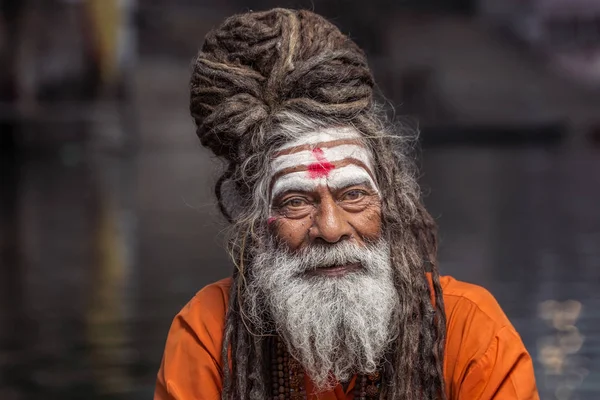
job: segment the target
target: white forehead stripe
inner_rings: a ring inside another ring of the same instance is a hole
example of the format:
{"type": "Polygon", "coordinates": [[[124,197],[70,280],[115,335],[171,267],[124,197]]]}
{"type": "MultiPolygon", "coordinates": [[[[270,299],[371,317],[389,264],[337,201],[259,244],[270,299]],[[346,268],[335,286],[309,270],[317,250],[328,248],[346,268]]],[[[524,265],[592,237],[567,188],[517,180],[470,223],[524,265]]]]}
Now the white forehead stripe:
{"type": "Polygon", "coordinates": [[[345,127],[343,128],[330,128],[307,134],[286,144],[278,149],[279,154],[272,160],[270,178],[272,187],[271,194],[271,199],[281,193],[292,190],[305,191],[312,191],[321,185],[326,185],[333,189],[337,189],[357,184],[369,183],[373,190],[378,190],[373,178],[372,158],[370,152],[360,144],[352,141],[352,139],[360,139],[361,135],[353,128],[345,127]],[[305,170],[286,173],[286,169],[301,167],[311,168],[312,166],[323,167],[323,175],[305,170]],[[334,169],[332,163],[342,162],[348,160],[349,164],[345,163],[334,169]],[[340,140],[342,143],[332,143],[340,140]],[[298,150],[292,148],[301,146],[298,150]]]}
{"type": "Polygon", "coordinates": [[[361,136],[354,128],[348,127],[337,127],[335,128],[329,128],[303,135],[299,138],[281,146],[278,150],[282,150],[301,145],[318,143],[344,139],[348,139],[361,138],[361,136]]]}
{"type": "MultiPolygon", "coordinates": [[[[371,157],[364,147],[357,145],[350,145],[347,144],[334,147],[326,147],[322,148],[322,156],[329,162],[334,162],[343,160],[348,158],[352,158],[362,162],[372,170],[371,163],[371,157]]],[[[319,161],[312,150],[305,150],[300,152],[279,156],[272,161],[272,175],[276,174],[284,169],[302,165],[309,165],[319,161]]]]}
{"type": "Polygon", "coordinates": [[[325,185],[333,189],[341,189],[348,186],[367,183],[371,185],[373,190],[377,191],[377,187],[368,172],[361,167],[355,164],[350,164],[332,170],[327,177],[322,177],[315,179],[311,178],[308,171],[302,171],[290,173],[282,176],[274,183],[272,190],[271,199],[282,193],[290,191],[314,191],[317,187],[325,185]]]}

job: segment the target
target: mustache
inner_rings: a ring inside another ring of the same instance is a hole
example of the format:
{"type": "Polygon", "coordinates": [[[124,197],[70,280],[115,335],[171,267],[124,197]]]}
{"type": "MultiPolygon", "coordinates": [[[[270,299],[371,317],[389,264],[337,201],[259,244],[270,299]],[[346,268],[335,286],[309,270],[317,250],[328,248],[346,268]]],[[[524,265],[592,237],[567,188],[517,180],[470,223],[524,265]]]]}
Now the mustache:
{"type": "Polygon", "coordinates": [[[359,264],[368,271],[368,267],[377,261],[385,262],[389,260],[389,252],[376,251],[388,246],[386,240],[380,239],[380,240],[362,245],[354,241],[348,240],[330,244],[315,243],[301,249],[292,252],[283,243],[277,246],[277,257],[292,269],[294,274],[301,274],[319,269],[320,268],[353,264],[359,264]],[[374,260],[374,257],[378,257],[382,260],[374,260]]]}

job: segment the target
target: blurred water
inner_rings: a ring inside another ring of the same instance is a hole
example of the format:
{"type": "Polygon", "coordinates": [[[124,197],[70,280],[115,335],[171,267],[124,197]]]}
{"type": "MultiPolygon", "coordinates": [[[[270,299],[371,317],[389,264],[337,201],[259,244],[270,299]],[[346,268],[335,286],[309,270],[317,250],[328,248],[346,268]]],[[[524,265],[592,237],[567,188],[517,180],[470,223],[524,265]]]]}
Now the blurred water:
{"type": "MultiPolygon", "coordinates": [[[[218,217],[211,194],[217,168],[206,154],[195,147],[146,146],[136,157],[125,158],[103,154],[72,146],[47,156],[24,154],[17,162],[18,168],[6,169],[2,185],[3,213],[0,222],[4,250],[0,280],[1,303],[0,344],[0,400],[150,398],[167,331],[174,314],[204,285],[227,275],[230,269],[219,240],[223,222],[218,217]]],[[[600,153],[592,151],[570,151],[536,148],[487,149],[454,147],[424,150],[423,187],[429,194],[426,202],[441,226],[441,262],[443,273],[486,286],[496,297],[517,328],[534,359],[542,399],[597,399],[600,395],[600,295],[598,291],[600,250],[600,153]]]]}
{"type": "Polygon", "coordinates": [[[600,395],[600,316],[597,311],[600,304],[599,282],[600,242],[600,153],[592,151],[565,151],[529,148],[496,150],[441,150],[425,152],[425,177],[431,189],[430,208],[441,224],[441,256],[443,272],[464,280],[481,284],[493,293],[521,335],[535,362],[538,385],[543,399],[597,399],[600,395]]]}

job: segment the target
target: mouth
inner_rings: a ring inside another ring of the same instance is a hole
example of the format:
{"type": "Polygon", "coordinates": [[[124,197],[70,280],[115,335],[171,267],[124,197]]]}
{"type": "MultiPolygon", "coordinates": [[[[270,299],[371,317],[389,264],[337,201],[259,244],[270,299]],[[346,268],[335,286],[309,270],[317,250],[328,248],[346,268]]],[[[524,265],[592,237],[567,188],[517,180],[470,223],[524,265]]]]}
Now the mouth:
{"type": "Polygon", "coordinates": [[[352,264],[341,265],[337,265],[325,267],[320,267],[314,270],[309,271],[306,273],[310,276],[318,276],[339,277],[344,276],[349,273],[356,272],[363,268],[360,263],[350,263],[352,264]]]}

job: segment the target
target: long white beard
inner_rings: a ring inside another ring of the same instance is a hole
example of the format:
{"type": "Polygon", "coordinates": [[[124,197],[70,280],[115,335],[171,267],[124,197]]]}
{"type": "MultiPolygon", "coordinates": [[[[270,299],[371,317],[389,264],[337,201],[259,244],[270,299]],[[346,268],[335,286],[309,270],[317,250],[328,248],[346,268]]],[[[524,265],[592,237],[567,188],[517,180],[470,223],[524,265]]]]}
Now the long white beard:
{"type": "Polygon", "coordinates": [[[329,390],[335,384],[332,375],[339,381],[346,381],[355,373],[367,374],[375,371],[388,346],[397,335],[398,329],[394,316],[400,300],[394,285],[388,242],[382,240],[366,247],[347,241],[331,245],[314,245],[294,254],[273,244],[255,257],[251,266],[252,281],[249,286],[248,315],[259,327],[265,311],[271,316],[291,355],[299,361],[319,391],[329,390]],[[306,272],[324,266],[343,265],[360,262],[364,268],[357,272],[353,272],[341,277],[335,277],[307,275],[306,272]]]}

